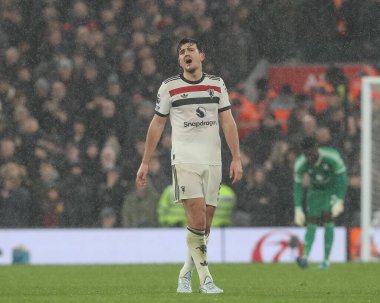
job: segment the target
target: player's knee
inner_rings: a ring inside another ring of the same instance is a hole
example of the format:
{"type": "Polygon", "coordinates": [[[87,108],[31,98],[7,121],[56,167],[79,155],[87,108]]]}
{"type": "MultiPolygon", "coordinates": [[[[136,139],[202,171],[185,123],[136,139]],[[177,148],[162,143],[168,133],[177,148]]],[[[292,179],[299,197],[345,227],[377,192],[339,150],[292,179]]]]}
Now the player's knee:
{"type": "Polygon", "coordinates": [[[194,229],[201,230],[205,231],[206,229],[206,222],[205,218],[194,216],[196,217],[189,218],[189,227],[193,228],[194,229]]]}

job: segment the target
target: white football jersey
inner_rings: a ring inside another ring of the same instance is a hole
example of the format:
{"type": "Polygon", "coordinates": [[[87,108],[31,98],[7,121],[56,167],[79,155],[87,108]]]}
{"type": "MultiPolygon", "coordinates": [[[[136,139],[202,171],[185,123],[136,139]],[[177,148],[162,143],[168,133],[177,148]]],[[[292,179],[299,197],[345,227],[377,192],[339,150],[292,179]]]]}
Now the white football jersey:
{"type": "Polygon", "coordinates": [[[172,164],[181,163],[192,163],[214,165],[221,165],[221,142],[219,132],[219,128],[218,113],[230,109],[230,103],[227,89],[222,78],[211,75],[204,74],[200,80],[196,81],[190,81],[185,79],[181,73],[164,81],[160,87],[158,92],[155,110],[156,114],[160,116],[167,116],[169,115],[172,127],[172,151],[171,156],[172,164]]]}

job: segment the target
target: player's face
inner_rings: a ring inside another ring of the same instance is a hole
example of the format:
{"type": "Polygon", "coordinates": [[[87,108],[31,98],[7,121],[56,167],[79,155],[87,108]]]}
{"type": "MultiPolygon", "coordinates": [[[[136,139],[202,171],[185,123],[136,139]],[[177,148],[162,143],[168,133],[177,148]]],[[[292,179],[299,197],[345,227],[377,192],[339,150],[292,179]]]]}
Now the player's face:
{"type": "Polygon", "coordinates": [[[314,148],[312,148],[304,151],[304,154],[306,158],[309,163],[313,164],[317,162],[319,157],[318,149],[314,148]]]}
{"type": "Polygon", "coordinates": [[[193,73],[201,67],[201,62],[204,60],[205,56],[203,52],[199,52],[198,48],[197,48],[196,44],[192,43],[187,43],[183,45],[182,45],[179,51],[178,61],[180,66],[182,67],[185,72],[193,73]]]}

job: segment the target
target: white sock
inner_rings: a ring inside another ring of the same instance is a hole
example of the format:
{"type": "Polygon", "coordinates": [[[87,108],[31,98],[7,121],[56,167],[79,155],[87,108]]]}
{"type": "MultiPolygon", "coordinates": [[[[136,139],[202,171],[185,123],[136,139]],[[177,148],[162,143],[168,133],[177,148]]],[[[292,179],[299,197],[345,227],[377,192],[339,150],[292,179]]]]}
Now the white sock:
{"type": "Polygon", "coordinates": [[[207,276],[209,276],[213,280],[208,268],[208,261],[207,250],[206,239],[203,231],[195,230],[188,227],[187,235],[186,237],[187,241],[188,249],[191,255],[199,276],[199,280],[201,285],[203,284],[207,276]]]}
{"type": "MultiPolygon", "coordinates": [[[[187,255],[184,265],[180,271],[179,276],[182,277],[189,272],[192,272],[195,266],[195,264],[192,257],[189,249],[188,248],[187,255]]],[[[209,234],[208,233],[206,237],[205,235],[206,242],[206,246],[208,244],[209,236],[209,234]]]]}

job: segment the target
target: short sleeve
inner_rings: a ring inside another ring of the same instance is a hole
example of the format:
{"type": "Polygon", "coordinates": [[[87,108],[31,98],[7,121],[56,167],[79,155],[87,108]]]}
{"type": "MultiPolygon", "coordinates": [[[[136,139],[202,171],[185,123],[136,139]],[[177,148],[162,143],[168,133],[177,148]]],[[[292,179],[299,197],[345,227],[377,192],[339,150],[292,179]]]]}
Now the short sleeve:
{"type": "Polygon", "coordinates": [[[221,91],[219,103],[219,111],[221,111],[226,110],[230,108],[230,102],[227,88],[223,80],[223,79],[220,78],[221,84],[221,91]]]}
{"type": "Polygon", "coordinates": [[[294,166],[294,182],[298,183],[302,183],[304,176],[305,170],[305,166],[306,162],[304,156],[300,155],[296,160],[294,166]]]}
{"type": "Polygon", "coordinates": [[[336,174],[340,174],[346,172],[346,167],[343,160],[339,154],[338,152],[336,155],[337,156],[333,158],[334,162],[333,160],[334,173],[336,174]]]}
{"type": "Polygon", "coordinates": [[[156,114],[160,116],[168,116],[170,111],[171,105],[170,94],[169,94],[167,85],[164,83],[162,83],[158,91],[156,102],[155,111],[156,114]]]}

